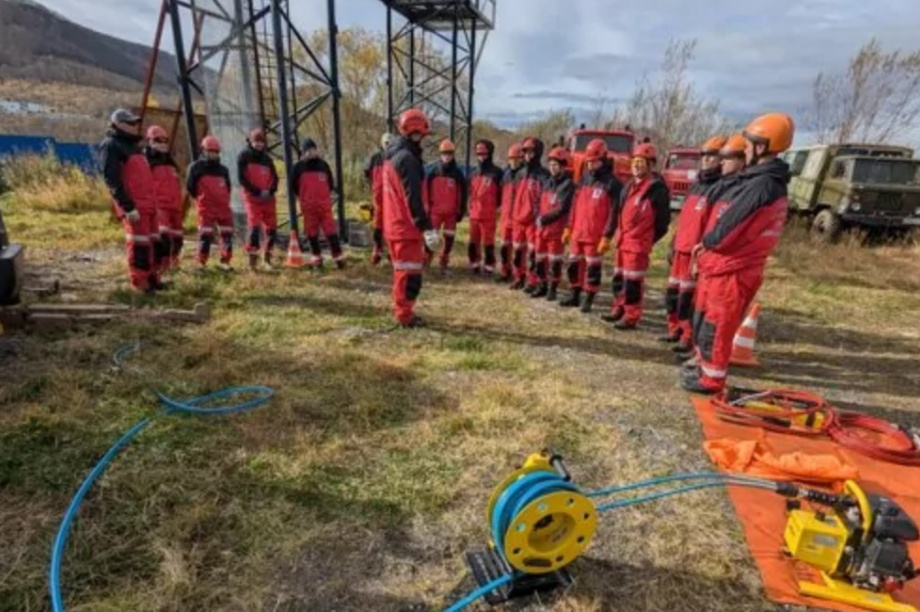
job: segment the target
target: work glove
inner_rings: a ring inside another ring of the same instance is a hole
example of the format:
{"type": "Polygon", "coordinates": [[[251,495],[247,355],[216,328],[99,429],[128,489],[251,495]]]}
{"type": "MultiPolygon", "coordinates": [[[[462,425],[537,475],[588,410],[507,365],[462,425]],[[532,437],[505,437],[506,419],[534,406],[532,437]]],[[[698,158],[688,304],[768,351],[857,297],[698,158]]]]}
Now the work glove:
{"type": "Polygon", "coordinates": [[[139,211],[135,208],[125,213],[125,217],[132,225],[137,224],[140,220],[140,215],[139,211]]]}
{"type": "Polygon", "coordinates": [[[261,199],[266,200],[270,199],[272,196],[271,191],[266,189],[264,189],[260,191],[259,196],[261,199]]]}
{"type": "Polygon", "coordinates": [[[563,244],[568,244],[570,241],[572,233],[570,229],[569,228],[565,228],[562,235],[562,240],[563,244]]]}
{"type": "Polygon", "coordinates": [[[611,242],[609,238],[603,237],[598,244],[597,249],[599,255],[604,255],[610,250],[611,242]]]}
{"type": "Polygon", "coordinates": [[[359,207],[359,211],[361,219],[366,223],[372,222],[374,209],[372,205],[368,203],[362,203],[359,207]]]}
{"type": "Polygon", "coordinates": [[[433,230],[428,230],[423,233],[425,245],[428,250],[432,252],[437,252],[440,247],[440,237],[437,231],[433,230]]]}

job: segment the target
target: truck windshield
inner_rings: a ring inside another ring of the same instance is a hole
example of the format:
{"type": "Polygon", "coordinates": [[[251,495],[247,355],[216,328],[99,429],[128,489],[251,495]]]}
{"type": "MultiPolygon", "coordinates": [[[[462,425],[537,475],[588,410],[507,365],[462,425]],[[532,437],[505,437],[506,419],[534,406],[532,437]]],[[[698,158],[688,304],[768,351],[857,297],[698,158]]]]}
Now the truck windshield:
{"type": "Polygon", "coordinates": [[[668,157],[667,167],[668,169],[679,170],[692,170],[698,167],[700,156],[695,154],[673,154],[668,157]]]}
{"type": "Polygon", "coordinates": [[[920,162],[914,161],[896,161],[892,159],[880,159],[876,160],[857,160],[854,165],[852,181],[858,183],[906,185],[920,185],[920,176],[918,172],[920,168],[920,162]]]}
{"type": "Polygon", "coordinates": [[[599,138],[604,140],[609,151],[616,153],[631,154],[634,140],[633,136],[596,133],[581,133],[574,136],[574,150],[578,152],[584,152],[592,139],[599,138]]]}

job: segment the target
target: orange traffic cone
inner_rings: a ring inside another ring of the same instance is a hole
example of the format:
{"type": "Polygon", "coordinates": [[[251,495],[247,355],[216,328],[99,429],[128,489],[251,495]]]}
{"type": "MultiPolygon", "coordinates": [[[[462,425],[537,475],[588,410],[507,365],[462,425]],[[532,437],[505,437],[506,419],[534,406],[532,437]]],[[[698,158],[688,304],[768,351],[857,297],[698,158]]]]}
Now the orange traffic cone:
{"type": "Polygon", "coordinates": [[[286,267],[293,268],[301,268],[305,266],[306,262],[299,243],[299,239],[296,231],[292,229],[287,254],[286,267]]]}
{"type": "Polygon", "coordinates": [[[754,367],[761,365],[754,354],[754,347],[759,314],[761,309],[760,304],[755,302],[752,306],[737,333],[733,341],[733,348],[730,360],[731,365],[741,366],[754,367]]]}

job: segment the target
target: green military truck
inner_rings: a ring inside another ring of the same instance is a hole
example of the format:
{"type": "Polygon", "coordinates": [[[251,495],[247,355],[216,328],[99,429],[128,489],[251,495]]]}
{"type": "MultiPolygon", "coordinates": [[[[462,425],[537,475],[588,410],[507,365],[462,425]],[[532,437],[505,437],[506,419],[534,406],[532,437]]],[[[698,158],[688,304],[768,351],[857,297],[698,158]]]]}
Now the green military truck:
{"type": "Polygon", "coordinates": [[[790,165],[792,176],[789,186],[789,211],[811,218],[811,233],[817,241],[829,243],[835,241],[844,229],[853,228],[898,232],[920,227],[920,160],[912,159],[913,150],[905,147],[861,144],[835,144],[791,149],[782,156],[790,165]]]}

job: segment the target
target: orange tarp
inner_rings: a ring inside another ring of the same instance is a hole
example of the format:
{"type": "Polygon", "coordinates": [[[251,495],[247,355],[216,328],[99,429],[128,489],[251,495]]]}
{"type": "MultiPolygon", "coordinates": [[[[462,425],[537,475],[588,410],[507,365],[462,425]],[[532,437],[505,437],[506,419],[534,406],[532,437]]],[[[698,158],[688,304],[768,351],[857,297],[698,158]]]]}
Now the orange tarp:
{"type": "MultiPolygon", "coordinates": [[[[721,421],[709,406],[708,398],[693,396],[692,400],[707,441],[727,439],[752,440],[775,457],[797,453],[837,456],[859,472],[858,482],[868,493],[881,493],[893,499],[916,521],[920,521],[920,468],[903,466],[879,461],[840,447],[826,437],[809,438],[772,432],[721,421]]],[[[844,612],[861,612],[863,608],[801,596],[798,592],[798,579],[821,583],[819,575],[806,565],[792,561],[781,553],[786,518],[784,498],[768,491],[750,488],[728,487],[728,493],[743,526],[749,549],[760,571],[767,597],[777,603],[803,605],[844,612]]],[[[896,601],[920,608],[920,578],[907,583],[903,590],[893,594],[896,601]]],[[[913,542],[908,544],[911,558],[920,565],[920,542],[913,542]]]]}

